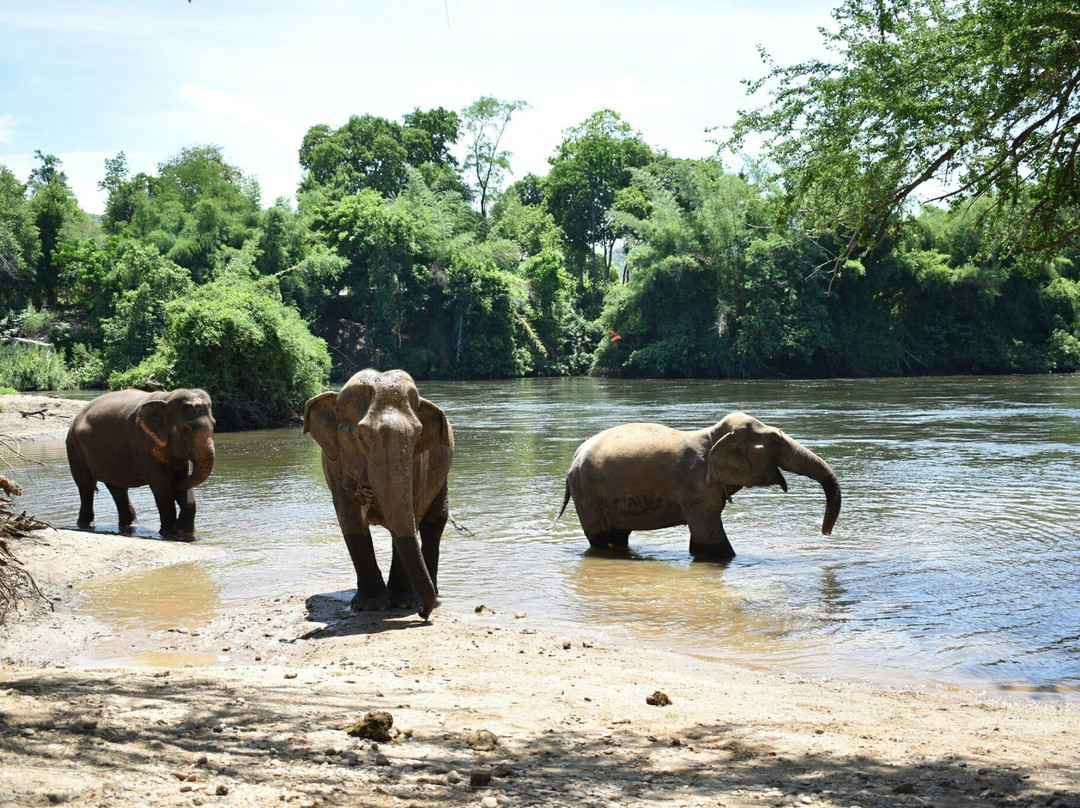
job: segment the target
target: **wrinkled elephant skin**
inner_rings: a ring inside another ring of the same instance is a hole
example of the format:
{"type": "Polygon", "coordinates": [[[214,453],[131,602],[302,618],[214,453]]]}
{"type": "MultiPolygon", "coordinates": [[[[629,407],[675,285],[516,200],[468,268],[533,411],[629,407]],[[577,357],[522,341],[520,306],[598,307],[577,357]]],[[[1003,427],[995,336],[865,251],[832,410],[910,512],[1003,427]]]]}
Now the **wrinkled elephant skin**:
{"type": "Polygon", "coordinates": [[[786,492],[787,488],[781,469],[817,480],[826,493],[826,509],[821,533],[830,534],[841,507],[841,491],[835,474],[826,462],[781,431],[743,413],[732,413],[712,427],[694,431],[679,431],[658,424],[634,423],[611,428],[588,439],[577,449],[567,475],[561,516],[571,498],[589,543],[595,548],[625,548],[631,531],[689,525],[691,554],[697,558],[728,559],[735,555],[720,518],[726,504],[742,487],[779,485],[786,492]]]}
{"type": "Polygon", "coordinates": [[[136,518],[127,489],[148,485],[152,491],[160,517],[160,534],[169,538],[193,536],[196,509],[194,488],[206,480],[214,466],[214,421],[210,396],[199,388],[150,392],[128,389],[102,395],[87,404],[73,420],[65,440],[70,469],[80,493],[79,527],[86,529],[94,525],[94,497],[97,482],[105,483],[117,507],[119,525],[122,530],[130,529],[136,518]]]}
{"type": "Polygon", "coordinates": [[[368,368],[356,374],[337,393],[327,392],[308,400],[304,413],[304,431],[310,433],[321,447],[324,476],[331,493],[342,533],[357,575],[357,590],[351,604],[356,611],[414,604],[425,621],[437,603],[437,573],[442,533],[449,516],[447,478],[453,455],[453,431],[443,411],[419,395],[413,379],[401,369],[383,372],[368,368]],[[370,526],[383,526],[392,536],[392,559],[388,577],[385,583],[374,552],[370,526]]]}

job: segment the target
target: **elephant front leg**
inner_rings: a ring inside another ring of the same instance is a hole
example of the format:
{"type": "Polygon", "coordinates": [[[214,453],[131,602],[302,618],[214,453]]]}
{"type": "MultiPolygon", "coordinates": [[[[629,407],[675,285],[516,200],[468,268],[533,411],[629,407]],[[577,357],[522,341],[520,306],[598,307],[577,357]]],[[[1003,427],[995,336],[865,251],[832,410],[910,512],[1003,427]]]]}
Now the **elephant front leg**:
{"type": "Polygon", "coordinates": [[[176,524],[177,532],[185,536],[194,536],[194,529],[196,510],[196,505],[194,489],[189,489],[175,493],[174,499],[179,509],[179,515],[176,524]]]}
{"type": "Polygon", "coordinates": [[[734,558],[736,554],[727,536],[719,514],[692,515],[688,520],[688,525],[690,529],[690,554],[697,560],[727,560],[734,558]]]}
{"type": "Polygon", "coordinates": [[[121,531],[129,531],[136,520],[136,513],[130,501],[128,489],[123,487],[106,485],[113,499],[117,509],[118,517],[118,525],[121,531]]]}
{"type": "Polygon", "coordinates": [[[364,525],[360,530],[343,534],[357,577],[356,593],[349,604],[354,611],[384,610],[389,606],[386,586],[375,554],[369,529],[364,525]]]}
{"type": "Polygon", "coordinates": [[[172,472],[168,469],[163,469],[159,472],[155,473],[149,483],[159,514],[160,520],[159,533],[164,538],[177,538],[180,534],[177,524],[176,508],[175,504],[172,472]]]}

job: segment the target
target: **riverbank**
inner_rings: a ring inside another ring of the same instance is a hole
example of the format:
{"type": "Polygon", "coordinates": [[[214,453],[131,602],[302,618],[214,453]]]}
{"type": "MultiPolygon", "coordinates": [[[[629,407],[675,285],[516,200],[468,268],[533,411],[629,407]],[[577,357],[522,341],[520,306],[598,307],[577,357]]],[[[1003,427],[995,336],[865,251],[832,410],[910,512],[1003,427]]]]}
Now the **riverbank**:
{"type": "Polygon", "coordinates": [[[19,542],[19,554],[51,603],[24,607],[2,631],[0,689],[0,796],[21,805],[446,805],[809,805],[827,806],[1080,805],[1080,704],[1074,701],[990,698],[967,692],[881,689],[854,682],[808,680],[636,647],[615,647],[585,636],[554,636],[530,620],[484,610],[464,619],[434,615],[430,623],[399,613],[352,614],[345,592],[231,605],[204,627],[176,627],[132,637],[117,636],[113,628],[72,612],[81,581],[126,568],[203,559],[210,547],[49,529],[19,542]],[[394,725],[382,741],[353,737],[348,730],[373,710],[389,712],[394,725]],[[100,667],[70,661],[102,645],[153,664],[100,667]]]}
{"type": "Polygon", "coordinates": [[[29,442],[43,440],[61,440],[65,438],[72,418],[89,402],[85,400],[72,400],[49,395],[21,394],[0,394],[0,437],[17,442],[29,442]]]}

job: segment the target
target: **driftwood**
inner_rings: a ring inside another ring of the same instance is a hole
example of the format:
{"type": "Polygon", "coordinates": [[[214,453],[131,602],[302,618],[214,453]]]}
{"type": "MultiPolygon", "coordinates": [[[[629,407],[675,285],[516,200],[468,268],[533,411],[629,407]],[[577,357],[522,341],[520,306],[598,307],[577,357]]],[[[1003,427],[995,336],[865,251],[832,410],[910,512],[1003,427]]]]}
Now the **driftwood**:
{"type": "MultiPolygon", "coordinates": [[[[12,549],[11,541],[21,539],[33,532],[50,526],[46,523],[26,514],[15,512],[14,498],[22,494],[21,488],[5,476],[0,474],[0,623],[11,610],[18,607],[19,603],[29,597],[36,597],[43,601],[47,600],[30,574],[24,568],[12,549]]],[[[6,441],[0,439],[0,446],[10,448],[6,441]]]]}

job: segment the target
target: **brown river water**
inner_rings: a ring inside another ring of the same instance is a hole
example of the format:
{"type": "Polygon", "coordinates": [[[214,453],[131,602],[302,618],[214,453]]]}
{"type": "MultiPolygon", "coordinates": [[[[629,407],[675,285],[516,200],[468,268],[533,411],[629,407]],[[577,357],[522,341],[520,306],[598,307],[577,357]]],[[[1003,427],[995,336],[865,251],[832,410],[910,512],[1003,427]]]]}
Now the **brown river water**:
{"type": "MultiPolygon", "coordinates": [[[[420,383],[421,394],[441,405],[455,429],[456,453],[450,482],[452,514],[468,533],[446,527],[440,566],[440,614],[471,614],[480,603],[502,615],[527,613],[530,627],[583,633],[807,675],[1080,696],[1080,375],[771,382],[571,379],[420,383]],[[685,527],[631,535],[630,557],[608,557],[590,552],[572,508],[552,527],[561,503],[565,471],[578,444],[602,429],[629,421],[653,421],[688,430],[710,424],[739,409],[781,428],[826,459],[838,473],[844,507],[831,537],[819,534],[825,498],[816,482],[789,474],[787,495],[776,488],[743,490],[725,512],[725,525],[738,556],[728,564],[691,562],[685,527]]],[[[104,577],[79,588],[74,607],[107,618],[121,630],[199,626],[230,602],[289,594],[309,595],[350,589],[355,583],[313,441],[296,428],[217,435],[217,462],[211,478],[198,489],[198,541],[224,551],[211,561],[104,577]]],[[[60,527],[73,527],[79,503],[61,441],[25,445],[23,449],[46,467],[18,467],[5,471],[25,487],[18,506],[60,527]]],[[[146,488],[131,491],[149,538],[158,520],[146,488]]],[[[116,529],[113,504],[103,488],[97,497],[98,529],[116,529]]],[[[389,537],[377,529],[380,556],[388,561],[389,537]]]]}

